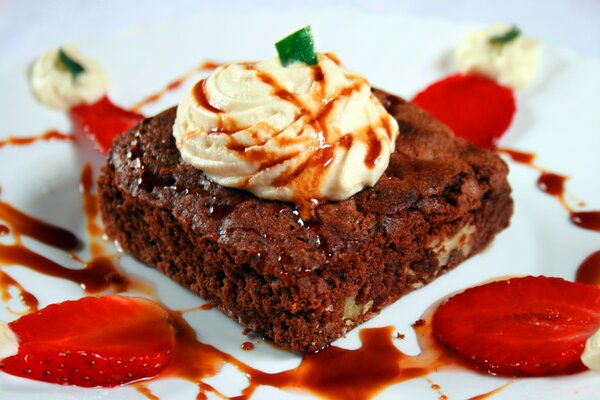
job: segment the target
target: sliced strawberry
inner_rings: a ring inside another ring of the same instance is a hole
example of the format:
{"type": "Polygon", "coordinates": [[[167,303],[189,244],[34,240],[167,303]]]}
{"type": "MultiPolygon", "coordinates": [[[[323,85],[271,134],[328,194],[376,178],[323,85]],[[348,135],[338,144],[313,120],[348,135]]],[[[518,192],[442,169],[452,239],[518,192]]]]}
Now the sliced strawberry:
{"type": "Polygon", "coordinates": [[[505,132],[510,125],[516,110],[516,106],[513,92],[510,88],[500,85],[493,80],[483,76],[471,74],[455,74],[434,83],[415,96],[413,102],[424,109],[451,128],[456,136],[467,139],[477,146],[487,148],[494,148],[497,141],[505,132]]]}
{"type": "Polygon", "coordinates": [[[456,352],[466,363],[493,374],[508,376],[540,376],[575,373],[585,369],[580,359],[586,341],[600,326],[600,287],[571,282],[559,278],[537,277],[530,276],[494,282],[468,289],[444,302],[437,310],[433,318],[433,334],[442,344],[456,352]]]}
{"type": "Polygon", "coordinates": [[[121,133],[131,128],[145,117],[141,114],[129,111],[119,107],[112,103],[109,98],[105,96],[97,102],[93,104],[82,104],[71,108],[70,114],[74,124],[92,137],[101,152],[106,153],[111,146],[113,139],[121,133]]]}
{"type": "Polygon", "coordinates": [[[113,295],[101,297],[87,297],[48,306],[40,311],[26,315],[8,324],[20,342],[17,354],[0,361],[0,370],[13,375],[47,382],[88,387],[97,386],[109,387],[155,376],[171,361],[175,343],[175,330],[168,312],[158,304],[145,299],[113,295]]]}

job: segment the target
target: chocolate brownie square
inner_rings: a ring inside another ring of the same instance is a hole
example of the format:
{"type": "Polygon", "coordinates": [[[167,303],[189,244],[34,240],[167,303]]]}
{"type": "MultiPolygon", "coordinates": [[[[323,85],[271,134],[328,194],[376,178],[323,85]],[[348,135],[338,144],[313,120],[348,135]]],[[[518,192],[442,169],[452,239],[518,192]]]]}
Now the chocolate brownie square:
{"type": "Polygon", "coordinates": [[[439,276],[486,247],[498,232],[508,226],[513,208],[505,163],[494,153],[456,138],[447,127],[416,106],[386,92],[374,90],[375,94],[399,124],[400,132],[388,168],[375,186],[363,190],[347,200],[318,205],[311,220],[303,220],[293,204],[259,199],[244,191],[222,187],[210,181],[203,172],[183,162],[171,133],[177,109],[173,108],[143,121],[114,141],[99,181],[99,196],[106,234],[119,242],[123,249],[214,304],[223,312],[243,325],[270,338],[279,345],[297,352],[312,352],[342,336],[349,330],[377,314],[382,308],[439,276]]]}

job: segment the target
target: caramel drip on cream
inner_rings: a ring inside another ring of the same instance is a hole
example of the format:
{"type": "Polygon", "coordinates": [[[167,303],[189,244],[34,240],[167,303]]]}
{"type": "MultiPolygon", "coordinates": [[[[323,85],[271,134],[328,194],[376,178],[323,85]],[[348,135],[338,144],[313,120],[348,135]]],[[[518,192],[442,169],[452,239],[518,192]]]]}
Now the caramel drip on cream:
{"type": "Polygon", "coordinates": [[[367,79],[343,69],[329,57],[322,55],[316,66],[298,65],[283,67],[277,59],[256,63],[241,63],[222,66],[206,79],[198,82],[188,96],[180,103],[173,131],[177,145],[185,161],[204,171],[210,179],[224,186],[245,189],[262,198],[273,200],[292,201],[299,207],[304,218],[309,218],[315,205],[326,200],[342,200],[351,196],[366,186],[373,186],[386,168],[398,131],[397,123],[372,94],[367,79]]]}
{"type": "MultiPolygon", "coordinates": [[[[278,83],[276,79],[267,73],[263,71],[257,71],[256,75],[262,82],[272,87],[273,94],[283,100],[293,104],[304,113],[306,113],[305,107],[301,100],[294,94],[290,92],[278,83]]],[[[254,67],[250,65],[249,67],[254,67]]]]}
{"type": "Polygon", "coordinates": [[[207,97],[205,84],[207,80],[203,79],[196,83],[193,89],[194,96],[199,105],[204,108],[211,112],[218,114],[222,113],[222,110],[212,105],[207,97]]]}

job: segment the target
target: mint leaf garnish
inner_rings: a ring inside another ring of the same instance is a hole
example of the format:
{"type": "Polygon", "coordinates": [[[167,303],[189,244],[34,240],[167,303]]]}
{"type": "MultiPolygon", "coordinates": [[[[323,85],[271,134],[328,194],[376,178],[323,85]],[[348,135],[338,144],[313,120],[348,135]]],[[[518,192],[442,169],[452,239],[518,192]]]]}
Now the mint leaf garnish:
{"type": "Polygon", "coordinates": [[[503,46],[509,43],[514,40],[522,34],[519,28],[513,25],[508,31],[503,34],[495,35],[489,38],[489,42],[494,45],[503,46]]]}
{"type": "Polygon", "coordinates": [[[85,71],[84,67],[79,63],[66,54],[64,50],[60,47],[58,54],[58,59],[61,65],[69,71],[74,79],[79,75],[85,71]]]}
{"type": "Polygon", "coordinates": [[[316,65],[318,62],[317,55],[314,46],[314,41],[310,25],[306,26],[277,42],[275,45],[282,65],[286,66],[294,62],[301,62],[310,65],[316,65]]]}

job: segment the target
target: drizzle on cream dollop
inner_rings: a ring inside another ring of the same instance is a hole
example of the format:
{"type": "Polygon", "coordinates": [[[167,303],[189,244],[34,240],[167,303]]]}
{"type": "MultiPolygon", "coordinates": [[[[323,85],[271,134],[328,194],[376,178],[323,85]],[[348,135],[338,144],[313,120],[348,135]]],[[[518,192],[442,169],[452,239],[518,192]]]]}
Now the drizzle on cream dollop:
{"type": "Polygon", "coordinates": [[[490,77],[502,84],[517,88],[527,87],[534,79],[538,63],[540,50],[538,40],[520,35],[513,40],[505,44],[494,44],[490,42],[490,38],[507,33],[512,28],[504,24],[495,24],[486,29],[470,33],[454,53],[456,63],[460,71],[468,73],[480,73],[490,77]]]}
{"type": "Polygon", "coordinates": [[[59,59],[59,48],[51,49],[40,56],[33,66],[30,82],[33,93],[41,103],[48,107],[63,110],[67,110],[72,107],[84,103],[90,104],[97,101],[105,94],[110,83],[109,76],[99,63],[93,59],[79,53],[74,46],[65,46],[64,52],[83,67],[84,71],[75,77],[61,63],[59,59]]]}
{"type": "Polygon", "coordinates": [[[184,161],[203,171],[212,180],[220,185],[247,190],[261,198],[296,202],[300,207],[323,200],[344,200],[367,186],[373,186],[385,171],[399,131],[397,122],[374,96],[367,79],[340,66],[335,57],[319,54],[318,65],[294,64],[283,68],[278,58],[256,63],[234,63],[219,67],[207,79],[199,81],[179,104],[173,131],[177,146],[184,161]]]}

